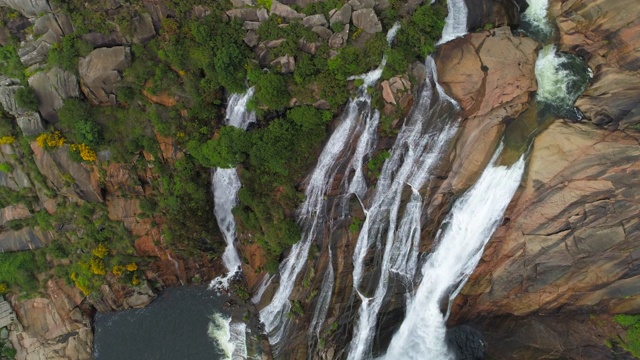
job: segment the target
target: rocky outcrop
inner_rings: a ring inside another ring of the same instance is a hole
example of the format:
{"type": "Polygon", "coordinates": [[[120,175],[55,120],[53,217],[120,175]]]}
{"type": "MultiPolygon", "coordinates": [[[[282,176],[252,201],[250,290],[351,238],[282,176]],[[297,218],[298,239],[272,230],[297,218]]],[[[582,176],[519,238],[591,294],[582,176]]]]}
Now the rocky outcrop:
{"type": "Polygon", "coordinates": [[[375,12],[372,8],[362,8],[364,9],[357,10],[353,12],[352,17],[353,24],[360,29],[366,32],[371,34],[383,31],[382,30],[382,25],[377,16],[375,12]]]}
{"type": "Polygon", "coordinates": [[[297,19],[304,19],[305,15],[297,12],[290,7],[281,3],[276,0],[273,0],[270,10],[270,15],[275,15],[283,18],[289,21],[297,19]]]}
{"type": "Polygon", "coordinates": [[[583,1],[585,0],[567,1],[552,0],[550,4],[550,12],[555,16],[560,35],[560,50],[572,52],[585,58],[589,66],[594,72],[593,83],[576,102],[576,106],[592,121],[600,126],[625,129],[640,124],[640,104],[637,100],[640,96],[640,20],[637,16],[638,2],[631,0],[612,1],[607,0],[583,1]]]}
{"type": "Polygon", "coordinates": [[[32,228],[28,227],[25,227],[19,230],[11,230],[0,232],[0,252],[7,252],[28,250],[32,250],[44,247],[53,239],[54,235],[47,231],[43,231],[37,227],[32,228]]]}
{"type": "Polygon", "coordinates": [[[349,24],[351,19],[352,11],[352,7],[348,4],[344,4],[339,10],[335,11],[333,15],[330,18],[330,24],[333,25],[336,23],[347,24],[349,24]]]}
{"type": "Polygon", "coordinates": [[[39,134],[44,131],[44,125],[38,113],[36,112],[30,111],[19,106],[16,100],[16,92],[23,87],[17,79],[10,79],[0,75],[0,104],[7,112],[15,117],[17,123],[24,135],[30,136],[39,134]]]}
{"type": "Polygon", "coordinates": [[[39,170],[47,179],[48,185],[55,189],[57,193],[69,198],[74,201],[102,202],[102,196],[98,179],[92,175],[92,171],[85,165],[74,161],[70,158],[68,146],[64,146],[55,150],[50,151],[46,151],[33,142],[31,146],[34,153],[34,159],[39,170]]]}
{"type": "Polygon", "coordinates": [[[587,124],[569,124],[556,121],[535,140],[522,190],[506,214],[507,223],[496,234],[486,249],[481,263],[462,293],[464,306],[458,316],[471,318],[472,313],[525,315],[534,312],[567,311],[585,309],[615,313],[625,312],[640,313],[640,276],[637,265],[637,257],[640,250],[639,195],[634,189],[638,188],[640,171],[640,148],[636,139],[621,132],[607,133],[587,124]]]}
{"type": "Polygon", "coordinates": [[[62,107],[64,99],[81,96],[76,76],[69,72],[56,67],[46,72],[38,72],[29,79],[29,85],[34,89],[39,101],[39,111],[43,118],[50,122],[55,122],[58,120],[57,111],[62,107]]]}
{"type": "Polygon", "coordinates": [[[489,24],[490,27],[511,26],[519,25],[520,14],[526,10],[528,3],[524,0],[465,0],[468,12],[467,25],[469,29],[477,29],[489,24]]]}
{"type": "Polygon", "coordinates": [[[537,42],[528,38],[513,36],[508,26],[494,30],[472,33],[443,45],[438,51],[436,59],[439,81],[448,93],[460,104],[465,118],[464,128],[456,145],[454,162],[447,182],[443,186],[444,192],[451,191],[458,193],[472,184],[478,174],[486,165],[504,129],[506,118],[514,118],[527,108],[531,93],[537,89],[534,71],[537,47],[537,42]]]}
{"type": "Polygon", "coordinates": [[[79,73],[81,81],[81,87],[83,92],[92,103],[97,104],[110,104],[114,105],[116,103],[115,94],[116,84],[121,78],[120,73],[129,66],[131,65],[131,60],[130,49],[127,47],[120,46],[109,48],[99,48],[94,50],[85,57],[80,59],[79,64],[79,73]]]}
{"type": "Polygon", "coordinates": [[[78,308],[83,298],[78,289],[68,287],[63,281],[49,280],[46,286],[46,297],[21,300],[15,295],[11,300],[12,305],[23,328],[22,330],[14,330],[10,332],[10,339],[13,345],[18,351],[16,356],[17,360],[36,359],[64,359],[77,360],[91,358],[93,337],[90,321],[78,308]]]}

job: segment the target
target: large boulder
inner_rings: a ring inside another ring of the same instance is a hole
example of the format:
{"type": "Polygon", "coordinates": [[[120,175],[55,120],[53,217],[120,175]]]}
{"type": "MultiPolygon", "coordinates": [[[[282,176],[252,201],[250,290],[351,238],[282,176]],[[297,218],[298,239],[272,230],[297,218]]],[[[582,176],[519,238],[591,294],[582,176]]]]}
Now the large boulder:
{"type": "Polygon", "coordinates": [[[278,16],[283,18],[289,21],[297,19],[301,19],[306,16],[297,12],[290,7],[281,3],[276,0],[273,0],[270,10],[270,14],[278,16]]]}
{"type": "Polygon", "coordinates": [[[456,145],[457,156],[443,190],[458,193],[472,184],[478,174],[486,165],[504,129],[504,118],[514,118],[527,108],[531,93],[537,89],[537,85],[534,70],[538,44],[533,39],[513,36],[508,26],[494,30],[472,33],[442,45],[437,53],[436,60],[438,71],[438,78],[444,89],[461,105],[465,119],[464,128],[456,145]]]}
{"type": "Polygon", "coordinates": [[[23,15],[28,18],[35,18],[39,16],[43,13],[50,13],[52,9],[48,1],[49,0],[0,0],[0,7],[4,6],[9,7],[19,12],[23,15]]]}
{"type": "Polygon", "coordinates": [[[330,17],[330,24],[333,25],[334,23],[349,24],[351,19],[352,12],[352,8],[350,4],[345,4],[330,17]]]}
{"type": "Polygon", "coordinates": [[[354,11],[352,15],[352,20],[354,25],[359,28],[370,34],[376,33],[382,31],[382,25],[377,16],[375,12],[372,8],[365,8],[360,10],[354,11]]]}
{"type": "Polygon", "coordinates": [[[467,25],[469,29],[475,29],[490,24],[496,27],[512,25],[519,25],[520,13],[525,10],[528,5],[526,1],[522,0],[515,1],[513,0],[465,0],[468,10],[467,25]]]}
{"type": "Polygon", "coordinates": [[[85,57],[80,59],[79,64],[79,73],[81,81],[81,87],[83,92],[92,103],[97,104],[116,104],[115,93],[116,85],[121,79],[120,73],[129,66],[131,65],[131,58],[129,47],[118,46],[110,48],[99,48],[94,50],[85,57]]]}
{"type": "Polygon", "coordinates": [[[39,101],[39,111],[43,118],[50,122],[58,122],[57,110],[62,107],[64,99],[80,96],[80,90],[78,85],[78,81],[75,75],[67,71],[55,67],[48,71],[42,71],[35,74],[28,80],[30,86],[34,89],[39,101]]]}
{"type": "Polygon", "coordinates": [[[326,26],[327,22],[326,17],[322,14],[318,14],[314,15],[311,15],[306,17],[302,20],[302,24],[307,27],[312,28],[318,26],[326,26]]]}
{"type": "Polygon", "coordinates": [[[237,18],[246,21],[251,21],[256,22],[260,20],[258,16],[257,9],[253,8],[241,8],[237,9],[233,9],[229,10],[226,12],[229,17],[233,18],[237,18]]]}
{"type": "Polygon", "coordinates": [[[592,84],[575,103],[589,119],[599,125],[625,129],[640,124],[640,104],[637,100],[640,96],[640,19],[636,16],[640,8],[640,4],[633,0],[608,1],[602,0],[579,0],[568,2],[553,0],[550,4],[550,12],[558,16],[556,20],[560,36],[560,50],[572,52],[586,59],[590,68],[595,72],[592,84]]]}
{"type": "Polygon", "coordinates": [[[0,232],[0,252],[10,252],[32,250],[44,247],[53,239],[53,234],[47,231],[43,231],[38,227],[31,228],[29,227],[24,227],[19,230],[9,230],[0,232]]]}
{"type": "Polygon", "coordinates": [[[346,45],[348,38],[349,31],[350,25],[346,24],[341,32],[334,33],[329,39],[328,44],[330,48],[336,49],[340,48],[346,45]]]}

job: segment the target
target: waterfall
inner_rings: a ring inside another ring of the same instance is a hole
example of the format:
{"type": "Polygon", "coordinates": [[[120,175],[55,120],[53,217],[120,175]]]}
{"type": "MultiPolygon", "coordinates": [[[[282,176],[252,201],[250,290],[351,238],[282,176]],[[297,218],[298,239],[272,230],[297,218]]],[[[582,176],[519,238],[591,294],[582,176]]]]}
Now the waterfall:
{"type": "Polygon", "coordinates": [[[441,39],[439,40],[438,44],[442,44],[459,37],[464,36],[467,32],[467,24],[468,10],[464,0],[448,0],[447,3],[448,11],[441,39]]]}
{"type": "Polygon", "coordinates": [[[548,0],[527,0],[528,6],[523,15],[524,19],[534,28],[539,32],[546,35],[550,34],[552,32],[552,28],[547,18],[548,0]]]}
{"type": "Polygon", "coordinates": [[[440,301],[448,296],[451,303],[459,291],[452,291],[453,287],[461,288],[475,268],[481,257],[484,247],[501,221],[504,213],[519,185],[523,174],[525,165],[524,155],[512,166],[497,166],[496,161],[501,149],[498,149],[491,162],[474,185],[460,198],[456,201],[443,225],[435,248],[422,268],[422,279],[401,326],[393,338],[386,355],[386,359],[423,359],[425,354],[430,354],[430,359],[454,359],[447,348],[445,340],[446,327],[445,323],[446,317],[440,312],[440,301]]]}
{"type": "Polygon", "coordinates": [[[348,356],[349,359],[369,358],[376,324],[376,317],[386,295],[389,279],[392,272],[406,274],[408,278],[413,278],[417,265],[417,250],[420,231],[420,211],[422,204],[422,198],[418,191],[429,179],[432,172],[457,130],[457,105],[447,97],[440,96],[440,90],[432,82],[435,77],[435,62],[429,57],[426,62],[427,80],[418,101],[413,107],[411,116],[406,120],[398,135],[389,159],[384,163],[371,204],[359,235],[353,257],[354,264],[353,277],[353,287],[362,301],[348,356]],[[371,245],[376,245],[377,251],[382,251],[379,279],[373,297],[366,297],[360,288],[365,269],[364,262],[371,245]],[[402,193],[408,185],[412,190],[411,199],[400,216],[402,193]]]}
{"type": "MultiPolygon", "coordinates": [[[[219,227],[227,244],[223,256],[223,262],[228,271],[226,275],[214,279],[211,283],[211,287],[227,289],[230,281],[235,275],[241,271],[241,262],[237,252],[234,246],[234,242],[236,238],[236,224],[232,212],[237,203],[237,194],[241,186],[240,180],[235,168],[227,169],[217,168],[212,170],[212,191],[214,195],[214,213],[219,227]]],[[[226,112],[227,124],[242,129],[246,129],[250,123],[255,122],[255,113],[246,110],[246,105],[253,95],[255,89],[251,88],[243,95],[233,94],[229,100],[226,112]]]]}
{"type": "Polygon", "coordinates": [[[245,341],[246,333],[246,325],[241,322],[232,322],[231,317],[227,317],[218,313],[214,313],[210,320],[208,328],[208,335],[218,346],[223,352],[224,359],[237,360],[244,360],[248,358],[248,354],[245,341]]]}
{"type": "MultiPolygon", "coordinates": [[[[349,101],[336,128],[327,142],[320,155],[316,166],[309,178],[304,202],[298,210],[298,222],[302,229],[302,239],[292,246],[289,254],[279,267],[279,285],[269,305],[260,311],[260,317],[264,325],[273,349],[276,355],[289,320],[288,315],[291,308],[289,297],[295,285],[295,280],[305,265],[311,244],[324,230],[327,206],[326,197],[328,188],[333,182],[339,167],[345,159],[353,158],[353,154],[366,154],[372,150],[362,150],[360,147],[372,147],[373,141],[358,141],[355,149],[351,148],[356,139],[362,136],[364,129],[373,122],[377,123],[379,116],[376,111],[371,111],[371,98],[367,91],[367,87],[373,85],[380,78],[387,57],[383,57],[380,66],[369,73],[356,77],[364,80],[364,84],[359,88],[357,97],[349,101]]],[[[327,301],[319,301],[314,314],[314,327],[322,325],[330,301],[333,284],[333,267],[330,261],[319,298],[327,301]]],[[[399,25],[394,25],[387,34],[390,43],[399,25]]]]}
{"type": "Polygon", "coordinates": [[[540,102],[548,104],[560,109],[571,109],[576,99],[584,90],[592,74],[589,69],[582,60],[572,55],[558,53],[554,45],[550,44],[545,46],[539,51],[535,66],[535,73],[538,85],[536,100],[540,102]]]}
{"type": "MultiPolygon", "coordinates": [[[[218,277],[211,282],[210,288],[223,289],[228,289],[230,281],[241,272],[241,262],[234,245],[236,237],[236,224],[232,212],[237,203],[237,194],[241,186],[240,180],[235,168],[229,169],[218,168],[212,170],[212,190],[214,197],[214,213],[219,227],[227,244],[222,258],[224,264],[228,271],[226,275],[218,277]]],[[[231,317],[222,319],[221,315],[215,314],[210,325],[209,333],[220,345],[224,349],[226,358],[231,359],[247,359],[246,334],[246,325],[242,322],[233,322],[231,317]]],[[[255,89],[251,88],[243,95],[233,94],[230,98],[226,109],[227,124],[242,129],[246,129],[250,123],[255,122],[255,114],[246,110],[246,105],[253,95],[255,89]]]]}

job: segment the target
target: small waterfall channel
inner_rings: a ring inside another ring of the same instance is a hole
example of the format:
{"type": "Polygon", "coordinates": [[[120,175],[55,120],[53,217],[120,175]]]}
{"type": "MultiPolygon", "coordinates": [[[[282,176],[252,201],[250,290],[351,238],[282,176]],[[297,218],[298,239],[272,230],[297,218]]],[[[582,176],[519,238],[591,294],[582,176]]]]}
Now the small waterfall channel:
{"type": "MultiPolygon", "coordinates": [[[[320,155],[316,166],[308,179],[304,202],[298,210],[298,222],[302,230],[302,239],[292,247],[288,256],[280,265],[278,287],[269,304],[260,311],[260,317],[265,327],[273,352],[276,357],[290,319],[288,315],[291,308],[289,297],[295,285],[296,278],[305,266],[311,243],[324,232],[327,208],[326,195],[329,187],[333,182],[340,165],[348,161],[348,166],[355,170],[356,174],[350,182],[342,185],[349,192],[358,193],[366,191],[363,174],[357,175],[362,167],[364,158],[372,152],[375,147],[375,130],[380,118],[379,113],[371,108],[371,98],[366,89],[374,85],[381,75],[387,59],[383,58],[378,68],[359,77],[365,82],[357,91],[357,96],[348,103],[337,126],[327,142],[320,155]]],[[[333,287],[333,268],[331,263],[323,279],[322,290],[315,311],[310,333],[314,333],[316,327],[323,323],[333,287]]],[[[387,35],[388,43],[392,41],[398,29],[397,25],[390,29],[387,35]]]]}
{"type": "MultiPolygon", "coordinates": [[[[240,180],[235,168],[226,169],[222,168],[212,169],[212,190],[214,198],[214,213],[219,227],[227,244],[223,256],[223,262],[228,271],[226,275],[219,277],[211,281],[210,288],[221,290],[228,289],[230,281],[241,272],[241,262],[234,245],[236,238],[236,224],[231,210],[237,205],[237,194],[241,186],[240,180]]],[[[214,313],[210,320],[208,334],[218,344],[228,359],[247,359],[247,353],[246,336],[247,328],[245,323],[233,321],[231,316],[214,313]]],[[[255,113],[246,110],[246,105],[253,95],[255,89],[251,88],[244,94],[232,94],[227,105],[226,115],[228,125],[245,130],[250,124],[256,120],[255,113]]]]}
{"type": "MultiPolygon", "coordinates": [[[[219,227],[227,244],[223,256],[223,262],[228,271],[226,275],[213,280],[210,286],[220,289],[227,289],[232,278],[241,271],[241,262],[234,245],[236,238],[236,224],[232,212],[233,208],[237,205],[237,194],[241,186],[240,180],[235,168],[226,169],[222,168],[216,168],[212,170],[212,190],[214,198],[214,213],[219,227]]],[[[252,123],[256,121],[255,113],[246,110],[246,105],[253,95],[255,88],[251,88],[244,94],[235,94],[231,95],[226,110],[227,124],[244,130],[252,123]]]]}

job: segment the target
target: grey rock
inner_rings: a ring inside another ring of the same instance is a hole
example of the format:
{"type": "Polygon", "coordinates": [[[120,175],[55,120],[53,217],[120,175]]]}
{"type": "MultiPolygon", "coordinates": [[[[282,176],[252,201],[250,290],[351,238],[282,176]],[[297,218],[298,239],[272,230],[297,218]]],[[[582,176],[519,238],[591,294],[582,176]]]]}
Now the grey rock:
{"type": "Polygon", "coordinates": [[[269,19],[269,15],[268,14],[267,9],[262,8],[257,10],[257,15],[260,22],[263,22],[268,20],[269,19]]]}
{"type": "Polygon", "coordinates": [[[337,11],[332,15],[329,21],[331,25],[332,25],[337,22],[344,24],[349,24],[351,19],[352,12],[352,8],[350,4],[345,4],[337,11]]]}
{"type": "Polygon", "coordinates": [[[43,13],[48,13],[52,11],[52,10],[47,0],[0,0],[0,7],[4,6],[9,7],[19,12],[26,17],[30,18],[34,18],[43,13]]]}
{"type": "Polygon", "coordinates": [[[260,22],[250,21],[245,21],[243,24],[243,29],[248,30],[255,30],[259,28],[260,24],[260,22]]]}
{"type": "Polygon", "coordinates": [[[275,59],[275,60],[271,62],[271,65],[277,68],[278,68],[281,73],[286,74],[292,73],[295,69],[295,60],[292,56],[288,55],[284,55],[275,59]]]}
{"type": "Polygon", "coordinates": [[[242,7],[255,5],[253,1],[251,0],[231,0],[232,5],[237,8],[241,8],[242,7]]]}
{"type": "Polygon", "coordinates": [[[274,48],[279,46],[287,40],[285,39],[275,39],[277,40],[273,40],[265,42],[265,46],[268,48],[274,48]]]}
{"type": "Polygon", "coordinates": [[[7,78],[3,76],[0,76],[0,104],[4,109],[5,111],[14,116],[18,116],[28,111],[18,106],[15,98],[15,94],[19,89],[23,87],[20,83],[20,81],[16,79],[7,78]]]}
{"type": "Polygon", "coordinates": [[[238,9],[232,9],[227,11],[226,13],[229,17],[233,18],[237,18],[241,19],[245,21],[259,21],[259,18],[257,14],[257,10],[252,8],[242,8],[238,9]]]}
{"type": "Polygon", "coordinates": [[[389,8],[391,5],[389,1],[390,0],[378,0],[376,6],[375,4],[374,9],[378,12],[383,11],[389,8]]]}
{"type": "Polygon", "coordinates": [[[47,57],[48,53],[51,48],[60,38],[53,30],[49,30],[47,33],[36,39],[30,39],[24,42],[22,42],[18,50],[18,54],[23,65],[28,66],[44,61],[47,57]]]}
{"type": "Polygon", "coordinates": [[[8,339],[9,333],[8,329],[4,327],[1,329],[0,330],[0,339],[4,340],[8,339]]]}
{"type": "Polygon", "coordinates": [[[60,14],[49,13],[42,16],[35,21],[33,29],[34,34],[41,35],[46,33],[50,30],[54,32],[54,34],[60,37],[73,33],[73,28],[70,21],[66,15],[60,13],[60,14]]]}
{"type": "Polygon", "coordinates": [[[320,44],[315,42],[309,42],[304,39],[300,39],[298,43],[298,48],[303,51],[312,55],[316,54],[320,44]]]}
{"type": "Polygon", "coordinates": [[[55,67],[46,72],[38,72],[29,79],[29,85],[34,89],[39,101],[39,111],[43,118],[50,122],[54,122],[58,121],[57,111],[62,107],[64,99],[80,96],[80,90],[78,85],[78,81],[75,75],[67,71],[55,67]]]}
{"type": "Polygon", "coordinates": [[[376,4],[375,0],[351,0],[348,2],[352,7],[354,11],[357,11],[363,9],[372,9],[376,4]]]}
{"type": "Polygon", "coordinates": [[[330,38],[333,34],[332,31],[323,26],[319,26],[312,28],[312,31],[319,35],[322,39],[326,40],[330,38]]]}
{"type": "Polygon", "coordinates": [[[79,73],[82,84],[82,90],[89,100],[95,104],[108,104],[113,103],[114,97],[112,96],[115,92],[116,84],[121,78],[120,72],[131,65],[131,59],[130,50],[128,47],[118,46],[117,47],[96,49],[79,61],[79,73]]]}
{"type": "Polygon", "coordinates": [[[331,48],[337,49],[342,47],[346,45],[350,26],[347,24],[346,26],[345,24],[343,31],[342,31],[338,33],[334,33],[330,38],[328,43],[331,48]]]}
{"type": "Polygon", "coordinates": [[[16,117],[16,122],[25,136],[31,136],[38,135],[45,131],[44,125],[40,116],[37,112],[28,112],[16,117]]]}
{"type": "Polygon", "coordinates": [[[325,26],[327,25],[327,21],[324,15],[322,14],[318,14],[314,15],[308,16],[302,20],[302,24],[306,27],[312,28],[318,26],[325,26]]]}
{"type": "Polygon", "coordinates": [[[297,12],[290,7],[281,3],[276,0],[273,0],[271,5],[270,14],[273,15],[279,16],[288,20],[301,19],[306,16],[297,12]]]}
{"type": "Polygon", "coordinates": [[[211,10],[208,8],[204,6],[194,6],[192,12],[192,13],[196,18],[201,19],[202,19],[211,14],[211,10]]]}
{"type": "Polygon", "coordinates": [[[124,36],[118,32],[113,31],[109,34],[103,34],[94,32],[82,35],[81,38],[91,44],[94,48],[103,47],[110,47],[124,45],[128,44],[128,40],[124,36]]]}
{"type": "Polygon", "coordinates": [[[146,13],[142,13],[136,22],[134,26],[133,43],[142,44],[146,43],[152,39],[157,35],[155,30],[151,16],[146,13]]]}
{"type": "Polygon", "coordinates": [[[248,31],[243,40],[249,47],[252,47],[258,44],[259,40],[259,37],[255,31],[251,30],[249,31],[248,31]]]}
{"type": "Polygon", "coordinates": [[[364,30],[365,32],[373,34],[382,31],[382,25],[379,20],[373,9],[368,8],[359,10],[353,12],[352,19],[355,26],[364,30]]]}
{"type": "Polygon", "coordinates": [[[32,228],[26,227],[16,231],[5,231],[0,233],[0,252],[5,252],[31,250],[41,248],[48,244],[51,241],[52,237],[50,233],[41,231],[38,227],[32,228]]]}

